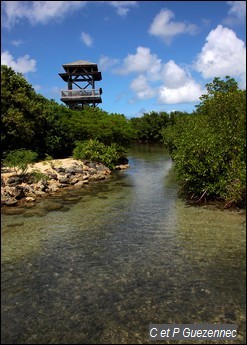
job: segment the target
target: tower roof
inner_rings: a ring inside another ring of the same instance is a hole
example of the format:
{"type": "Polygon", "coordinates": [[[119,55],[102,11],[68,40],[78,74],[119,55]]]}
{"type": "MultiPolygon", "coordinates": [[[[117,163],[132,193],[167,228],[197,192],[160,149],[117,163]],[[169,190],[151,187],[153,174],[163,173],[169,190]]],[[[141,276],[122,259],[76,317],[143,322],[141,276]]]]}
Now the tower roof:
{"type": "Polygon", "coordinates": [[[77,61],[61,65],[63,66],[63,67],[66,71],[71,68],[78,67],[82,67],[86,68],[90,67],[91,71],[93,69],[94,71],[98,71],[98,68],[96,63],[91,62],[84,60],[77,60],[77,61]]]}

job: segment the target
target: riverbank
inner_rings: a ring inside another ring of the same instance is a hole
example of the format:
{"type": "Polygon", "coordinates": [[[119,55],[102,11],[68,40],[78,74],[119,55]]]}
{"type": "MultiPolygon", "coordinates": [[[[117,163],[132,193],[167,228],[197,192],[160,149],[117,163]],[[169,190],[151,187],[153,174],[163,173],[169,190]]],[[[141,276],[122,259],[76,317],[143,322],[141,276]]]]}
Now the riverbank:
{"type": "MultiPolygon", "coordinates": [[[[28,168],[25,174],[21,175],[19,171],[14,171],[13,169],[3,168],[1,172],[1,207],[16,206],[25,203],[32,203],[41,198],[47,195],[57,194],[62,189],[68,187],[79,188],[83,188],[84,185],[92,182],[106,179],[111,175],[112,171],[101,163],[93,162],[85,160],[78,160],[71,158],[66,158],[62,159],[57,159],[46,161],[42,161],[28,166],[28,168]]],[[[115,166],[119,170],[129,168],[129,164],[115,166]]]]}

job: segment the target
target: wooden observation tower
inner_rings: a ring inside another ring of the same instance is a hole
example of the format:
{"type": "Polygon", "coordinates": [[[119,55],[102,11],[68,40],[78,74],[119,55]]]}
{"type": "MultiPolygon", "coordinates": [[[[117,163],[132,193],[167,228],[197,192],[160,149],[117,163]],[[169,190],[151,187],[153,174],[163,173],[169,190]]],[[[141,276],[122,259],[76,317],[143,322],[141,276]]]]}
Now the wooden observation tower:
{"type": "Polygon", "coordinates": [[[68,89],[61,91],[61,101],[68,105],[71,109],[75,109],[79,107],[83,108],[84,105],[95,106],[102,102],[101,96],[102,92],[101,88],[95,90],[95,81],[100,81],[102,78],[101,74],[98,70],[97,64],[90,62],[82,60],[77,61],[62,65],[66,73],[59,73],[59,76],[68,84],[68,89]],[[77,84],[80,82],[84,82],[84,88],[77,84]],[[73,90],[73,85],[76,87],[73,90]]]}

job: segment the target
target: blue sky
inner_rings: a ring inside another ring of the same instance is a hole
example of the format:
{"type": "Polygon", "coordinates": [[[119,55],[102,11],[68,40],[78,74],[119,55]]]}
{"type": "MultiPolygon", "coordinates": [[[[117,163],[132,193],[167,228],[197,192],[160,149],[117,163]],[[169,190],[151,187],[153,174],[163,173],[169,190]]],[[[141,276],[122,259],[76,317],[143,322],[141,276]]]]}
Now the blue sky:
{"type": "Polygon", "coordinates": [[[242,89],[246,89],[246,1],[2,1],[2,31],[1,63],[10,66],[17,72],[21,72],[37,91],[49,99],[54,99],[60,103],[60,91],[67,89],[67,85],[57,74],[63,72],[62,64],[80,60],[85,60],[97,63],[103,79],[96,83],[96,88],[103,88],[101,108],[111,113],[121,113],[130,118],[140,116],[145,112],[178,110],[191,112],[200,101],[198,97],[205,92],[205,84],[212,81],[214,77],[223,77],[227,75],[235,78],[242,89]]]}

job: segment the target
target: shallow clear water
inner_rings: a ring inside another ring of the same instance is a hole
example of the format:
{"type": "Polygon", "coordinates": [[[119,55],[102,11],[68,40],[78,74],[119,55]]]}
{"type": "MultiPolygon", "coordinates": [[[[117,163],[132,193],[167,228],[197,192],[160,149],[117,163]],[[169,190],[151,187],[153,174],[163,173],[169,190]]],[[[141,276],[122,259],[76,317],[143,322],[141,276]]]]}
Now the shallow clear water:
{"type": "Polygon", "coordinates": [[[246,246],[244,216],[233,212],[202,208],[189,207],[177,198],[178,187],[174,178],[171,159],[163,147],[136,146],[129,155],[130,168],[114,175],[110,180],[94,183],[81,190],[64,191],[63,195],[45,199],[31,208],[10,208],[2,216],[2,344],[68,344],[113,343],[149,343],[148,336],[149,323],[225,323],[238,324],[238,338],[234,343],[245,343],[245,250],[246,246]]]}

